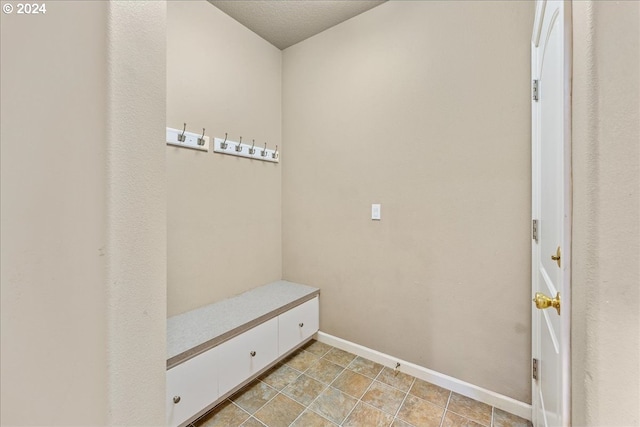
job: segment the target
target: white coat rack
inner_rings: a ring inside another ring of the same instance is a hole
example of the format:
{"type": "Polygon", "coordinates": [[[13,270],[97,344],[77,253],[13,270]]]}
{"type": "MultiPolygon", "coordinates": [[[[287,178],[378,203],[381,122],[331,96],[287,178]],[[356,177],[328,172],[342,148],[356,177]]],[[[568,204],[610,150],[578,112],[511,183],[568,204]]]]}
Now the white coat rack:
{"type": "Polygon", "coordinates": [[[166,128],[166,144],[187,148],[209,152],[209,137],[205,135],[205,129],[203,128],[201,135],[186,131],[186,124],[185,122],[183,130],[170,128],[166,128]]]}
{"type": "Polygon", "coordinates": [[[214,138],[214,152],[224,154],[270,162],[279,163],[279,157],[280,157],[277,146],[273,149],[268,149],[266,143],[262,146],[256,146],[253,140],[251,144],[243,143],[241,137],[239,141],[232,141],[227,139],[227,135],[225,133],[225,138],[214,138]]]}

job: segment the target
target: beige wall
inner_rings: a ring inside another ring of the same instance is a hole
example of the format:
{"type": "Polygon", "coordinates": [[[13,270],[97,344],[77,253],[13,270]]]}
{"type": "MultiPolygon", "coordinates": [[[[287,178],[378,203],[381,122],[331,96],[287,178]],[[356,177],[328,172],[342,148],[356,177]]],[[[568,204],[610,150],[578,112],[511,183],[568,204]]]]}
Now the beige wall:
{"type": "Polygon", "coordinates": [[[283,66],[283,135],[286,155],[283,159],[283,277],[287,279],[322,288],[321,330],[523,401],[530,402],[530,82],[530,37],[534,14],[533,2],[428,2],[389,2],[284,51],[283,66]],[[382,203],[382,222],[370,221],[371,203],[382,203]]]}
{"type": "Polygon", "coordinates": [[[122,2],[47,2],[47,15],[25,16],[2,14],[1,23],[1,278],[1,425],[161,425],[164,421],[164,384],[166,279],[164,169],[164,48],[165,18],[163,2],[137,2],[135,7],[126,8],[122,2]]]}
{"type": "Polygon", "coordinates": [[[106,97],[107,5],[101,2],[89,3],[60,2],[50,5],[46,16],[23,16],[2,14],[1,21],[1,228],[1,375],[2,380],[1,423],[5,425],[103,425],[107,418],[107,334],[105,288],[105,259],[103,255],[105,240],[105,193],[106,97]]]}
{"type": "Polygon", "coordinates": [[[630,426],[640,424],[640,149],[640,4],[636,2],[590,2],[574,2],[573,160],[574,204],[572,283],[573,308],[572,322],[573,425],[630,426]]]}
{"type": "MultiPolygon", "coordinates": [[[[199,152],[167,146],[168,240],[168,314],[172,315],[187,311],[281,278],[281,165],[216,154],[199,152]]],[[[244,143],[256,139],[256,145],[281,145],[281,52],[276,48],[204,0],[194,1],[172,1],[168,3],[167,66],[167,126],[180,129],[185,121],[190,131],[198,132],[205,128],[208,136],[224,137],[225,131],[234,142],[242,135],[244,143]]],[[[286,162],[286,151],[281,158],[286,162]]]]}

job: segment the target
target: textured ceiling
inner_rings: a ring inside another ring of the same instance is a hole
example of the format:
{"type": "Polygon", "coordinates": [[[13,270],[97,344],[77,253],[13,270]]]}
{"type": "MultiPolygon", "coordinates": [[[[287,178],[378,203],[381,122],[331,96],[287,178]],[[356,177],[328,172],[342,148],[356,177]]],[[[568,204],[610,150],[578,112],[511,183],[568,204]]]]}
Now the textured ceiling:
{"type": "Polygon", "coordinates": [[[366,0],[257,0],[250,1],[230,0],[210,0],[208,1],[280,49],[284,49],[323,31],[335,25],[383,3],[386,1],[366,0]]]}

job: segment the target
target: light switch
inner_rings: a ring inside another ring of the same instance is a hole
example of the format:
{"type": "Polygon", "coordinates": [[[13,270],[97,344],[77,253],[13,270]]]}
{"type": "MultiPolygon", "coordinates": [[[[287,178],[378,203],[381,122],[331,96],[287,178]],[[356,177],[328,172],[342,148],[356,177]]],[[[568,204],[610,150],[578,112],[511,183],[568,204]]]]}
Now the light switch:
{"type": "Polygon", "coordinates": [[[380,220],[381,218],[381,205],[379,204],[372,204],[371,209],[371,219],[374,220],[380,220]]]}

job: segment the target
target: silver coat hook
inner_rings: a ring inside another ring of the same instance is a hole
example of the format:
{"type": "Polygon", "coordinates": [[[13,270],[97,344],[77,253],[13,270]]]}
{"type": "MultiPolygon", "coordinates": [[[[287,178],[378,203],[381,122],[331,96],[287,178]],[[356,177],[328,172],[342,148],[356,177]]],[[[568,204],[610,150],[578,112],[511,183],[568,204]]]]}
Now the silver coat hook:
{"type": "Polygon", "coordinates": [[[274,159],[277,159],[278,153],[278,148],[277,144],[275,150],[272,154],[272,158],[274,159]]]}
{"type": "Polygon", "coordinates": [[[254,138],[252,141],[252,145],[250,149],[249,150],[249,154],[251,155],[255,154],[255,141],[254,138]]]}
{"type": "Polygon", "coordinates": [[[242,138],[240,135],[240,140],[238,144],[235,149],[236,152],[242,152],[242,145],[241,147],[242,142],[242,138]]]}
{"type": "Polygon", "coordinates": [[[267,155],[267,143],[264,144],[264,148],[261,152],[261,156],[263,157],[266,157],[267,155]]]}
{"type": "Polygon", "coordinates": [[[199,146],[203,146],[205,142],[204,140],[205,132],[205,128],[203,128],[203,132],[201,137],[199,138],[198,138],[197,142],[199,146]]]}
{"type": "Polygon", "coordinates": [[[185,135],[186,128],[186,124],[185,122],[183,126],[183,130],[182,134],[178,135],[177,138],[179,142],[184,142],[186,138],[185,135]]]}
{"type": "Polygon", "coordinates": [[[225,133],[225,138],[223,142],[222,142],[220,146],[221,146],[221,149],[226,149],[228,145],[226,141],[227,141],[227,133],[225,133]]]}

